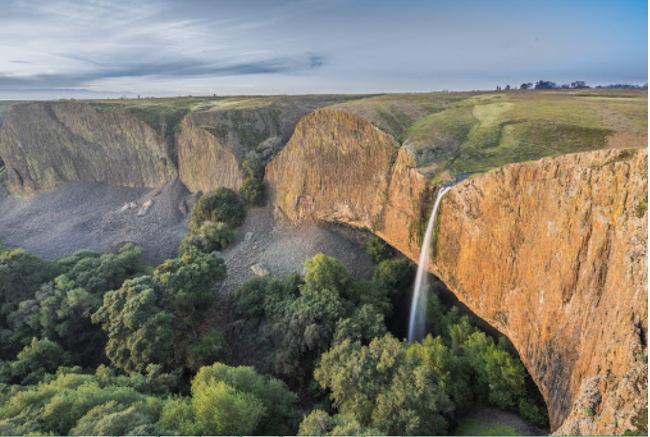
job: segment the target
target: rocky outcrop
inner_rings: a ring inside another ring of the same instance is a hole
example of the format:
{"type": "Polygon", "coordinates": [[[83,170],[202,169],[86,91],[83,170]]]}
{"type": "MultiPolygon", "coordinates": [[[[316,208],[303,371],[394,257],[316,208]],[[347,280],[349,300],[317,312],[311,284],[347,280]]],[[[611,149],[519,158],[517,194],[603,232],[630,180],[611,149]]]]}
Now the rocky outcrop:
{"type": "Polygon", "coordinates": [[[23,194],[52,189],[65,183],[82,180],[103,182],[110,185],[152,187],[161,185],[177,177],[177,171],[164,139],[143,122],[123,114],[99,113],[86,104],[72,103],[30,103],[13,106],[6,116],[0,135],[0,156],[7,166],[8,187],[11,192],[23,194]]]}
{"type": "Polygon", "coordinates": [[[209,192],[217,187],[222,186],[237,190],[241,186],[243,179],[243,173],[240,163],[236,158],[232,151],[227,148],[209,131],[203,128],[197,127],[191,118],[187,117],[183,123],[183,128],[177,138],[177,144],[180,180],[193,192],[201,191],[205,193],[209,192]]]}
{"type": "Polygon", "coordinates": [[[435,256],[431,270],[444,280],[466,305],[510,338],[547,401],[552,428],[561,433],[620,434],[630,427],[629,419],[641,408],[647,408],[646,334],[647,330],[647,150],[595,152],[543,159],[537,163],[509,165],[455,186],[442,201],[435,256]],[[594,401],[588,406],[581,399],[585,390],[594,401]],[[576,422],[588,416],[590,425],[576,426],[576,422]],[[581,392],[581,387],[589,378],[590,382],[581,392]]]}
{"type": "MultiPolygon", "coordinates": [[[[470,179],[455,186],[442,200],[433,263],[427,268],[440,277],[467,306],[510,338],[547,401],[553,431],[564,433],[622,434],[640,409],[647,408],[647,349],[645,337],[647,332],[647,151],[611,150],[544,159],[534,163],[510,165],[470,179]]],[[[422,228],[428,217],[435,189],[428,187],[427,180],[414,168],[415,160],[405,148],[398,149],[394,140],[357,116],[322,110],[303,119],[286,148],[267,166],[267,181],[273,204],[288,218],[342,223],[371,230],[412,259],[418,259],[422,228]]]]}
{"type": "Polygon", "coordinates": [[[184,116],[181,131],[163,136],[157,131],[166,131],[165,114],[174,109],[162,103],[143,103],[130,113],[119,105],[98,105],[99,111],[87,104],[64,102],[19,104],[10,109],[0,135],[0,162],[6,162],[9,191],[18,194],[28,194],[54,188],[68,182],[79,181],[98,181],[109,185],[150,187],[159,186],[177,177],[192,191],[208,192],[220,186],[238,190],[244,178],[242,162],[247,158],[266,163],[285,146],[300,119],[315,109],[345,100],[346,96],[290,96],[225,100],[220,104],[206,110],[199,109],[184,116]]]}
{"type": "Polygon", "coordinates": [[[390,169],[398,154],[398,145],[395,140],[366,121],[353,115],[321,109],[304,118],[297,126],[294,134],[286,148],[267,166],[267,176],[272,202],[293,220],[326,218],[331,221],[375,229],[381,220],[390,182],[390,169]]]}

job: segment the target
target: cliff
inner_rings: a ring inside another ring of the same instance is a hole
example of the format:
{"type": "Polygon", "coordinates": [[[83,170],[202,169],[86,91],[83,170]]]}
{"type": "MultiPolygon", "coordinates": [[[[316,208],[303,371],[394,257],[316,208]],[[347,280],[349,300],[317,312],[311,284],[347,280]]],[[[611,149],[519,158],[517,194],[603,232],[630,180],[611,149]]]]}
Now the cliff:
{"type": "Polygon", "coordinates": [[[155,187],[177,178],[177,172],[164,140],[146,124],[131,117],[120,114],[100,113],[85,104],[67,103],[30,103],[13,106],[7,113],[0,135],[0,156],[7,168],[9,190],[15,193],[30,193],[54,188],[68,182],[83,180],[104,182],[109,185],[155,187]]]}
{"type": "Polygon", "coordinates": [[[553,429],[569,434],[622,434],[629,426],[628,421],[636,409],[647,408],[646,334],[647,330],[647,150],[636,151],[625,150],[595,152],[544,159],[536,163],[511,165],[464,182],[453,188],[442,202],[435,258],[431,270],[444,280],[461,300],[511,339],[547,401],[553,429]],[[584,395],[594,399],[588,406],[584,395]]]}
{"type": "Polygon", "coordinates": [[[331,95],[314,96],[151,99],[96,101],[88,103],[42,102],[0,107],[0,114],[8,113],[0,134],[0,161],[6,164],[9,190],[19,195],[52,189],[68,182],[81,181],[96,181],[115,186],[157,187],[178,177],[190,190],[207,192],[224,185],[237,191],[244,177],[241,165],[245,157],[266,163],[285,146],[301,118],[316,109],[358,97],[331,95]]]}
{"type": "Polygon", "coordinates": [[[186,116],[176,142],[177,146],[180,178],[190,190],[208,192],[221,185],[238,190],[245,175],[240,165],[246,157],[264,162],[269,160],[286,144],[300,119],[309,112],[327,102],[316,99],[297,99],[264,100],[256,105],[232,108],[229,104],[215,110],[192,113],[186,116]]]}
{"type": "MultiPolygon", "coordinates": [[[[560,433],[622,434],[640,409],[647,408],[647,227],[647,150],[608,150],[543,159],[539,162],[510,165],[459,183],[442,199],[437,239],[430,271],[440,277],[467,306],[510,338],[547,401],[553,431],[560,433]]],[[[293,220],[320,220],[369,229],[414,260],[418,259],[422,228],[427,219],[435,189],[428,186],[427,180],[415,168],[415,159],[405,146],[399,149],[393,138],[357,116],[325,110],[307,116],[297,127],[295,135],[267,168],[267,180],[272,201],[278,210],[293,220]]]]}

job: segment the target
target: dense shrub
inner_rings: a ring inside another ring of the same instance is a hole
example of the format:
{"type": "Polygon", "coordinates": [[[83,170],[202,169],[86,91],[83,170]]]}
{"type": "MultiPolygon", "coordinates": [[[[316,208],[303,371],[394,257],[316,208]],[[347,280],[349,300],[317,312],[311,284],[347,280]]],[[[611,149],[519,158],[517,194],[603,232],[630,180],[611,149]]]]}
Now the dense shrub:
{"type": "Polygon", "coordinates": [[[70,366],[72,362],[70,355],[57,344],[47,339],[40,340],[33,338],[30,345],[26,346],[17,356],[17,360],[10,364],[11,378],[23,385],[35,384],[42,380],[46,374],[54,374],[59,367],[70,366]]]}
{"type": "Polygon", "coordinates": [[[193,380],[191,401],[183,399],[174,399],[166,405],[161,418],[161,424],[173,431],[188,435],[284,435],[288,429],[287,424],[295,413],[295,404],[299,398],[281,381],[267,376],[258,375],[251,367],[232,367],[219,363],[209,367],[203,367],[193,380]]]}
{"type": "Polygon", "coordinates": [[[144,272],[143,252],[141,248],[132,244],[127,244],[116,254],[106,254],[85,250],[77,252],[71,256],[53,261],[51,270],[60,273],[52,281],[48,278],[31,297],[20,302],[17,307],[7,318],[11,334],[10,338],[16,348],[29,344],[33,337],[49,339],[57,343],[70,353],[76,363],[84,366],[99,364],[104,358],[105,336],[101,329],[91,323],[90,317],[101,305],[104,293],[121,285],[124,280],[144,272]]]}
{"type": "Polygon", "coordinates": [[[265,187],[262,179],[260,179],[253,177],[249,177],[244,180],[240,189],[240,193],[245,200],[249,203],[253,205],[260,206],[264,205],[265,199],[264,193],[265,187]]]}
{"type": "Polygon", "coordinates": [[[240,226],[245,217],[245,211],[235,192],[225,187],[219,187],[212,192],[201,197],[192,210],[192,221],[190,226],[196,233],[205,222],[217,223],[222,222],[233,228],[240,226]]]}
{"type": "Polygon", "coordinates": [[[392,248],[387,244],[379,237],[375,237],[365,245],[365,250],[368,255],[373,262],[373,263],[378,264],[388,259],[392,256],[393,252],[392,248]]]}
{"type": "Polygon", "coordinates": [[[117,290],[107,293],[104,297],[103,304],[92,317],[93,323],[100,323],[108,335],[106,354],[116,367],[121,368],[130,373],[144,371],[150,363],[160,364],[167,368],[178,363],[179,354],[174,349],[174,339],[178,336],[189,336],[196,338],[195,331],[199,324],[203,322],[205,313],[214,301],[213,287],[216,283],[224,280],[226,276],[226,268],[223,260],[212,255],[189,251],[178,258],[166,261],[156,269],[153,275],[128,280],[117,290]]]}
{"type": "Polygon", "coordinates": [[[520,400],[519,405],[519,412],[520,416],[529,422],[539,427],[544,428],[548,427],[548,413],[541,408],[531,398],[525,397],[520,400]]]}
{"type": "Polygon", "coordinates": [[[187,348],[186,357],[187,355],[187,364],[188,368],[194,371],[198,371],[202,367],[214,364],[216,362],[222,362],[226,363],[230,361],[231,354],[226,341],[222,334],[217,330],[213,330],[206,334],[199,340],[192,341],[187,348]]]}

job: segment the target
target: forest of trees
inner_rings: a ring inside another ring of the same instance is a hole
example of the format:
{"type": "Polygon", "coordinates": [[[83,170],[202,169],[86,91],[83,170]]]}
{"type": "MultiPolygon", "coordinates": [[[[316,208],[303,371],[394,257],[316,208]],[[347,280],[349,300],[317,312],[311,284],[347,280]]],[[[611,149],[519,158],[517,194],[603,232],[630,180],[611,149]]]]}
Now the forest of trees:
{"type": "Polygon", "coordinates": [[[413,274],[411,262],[398,256],[379,238],[367,244],[368,254],[376,264],[372,280],[356,280],[337,259],[320,254],[306,262],[304,276],[295,272],[286,278],[253,277],[233,291],[217,286],[228,277],[224,261],[213,252],[229,244],[246,211],[233,191],[222,188],[200,199],[193,211],[193,221],[178,256],[153,269],[144,263],[142,249],[129,243],[112,255],[83,250],[63,259],[45,260],[20,249],[0,248],[0,435],[46,434],[67,435],[320,435],[400,434],[431,435],[452,432],[456,419],[478,401],[515,411],[537,426],[547,426],[546,410],[523,366],[504,339],[496,340],[479,330],[469,317],[442,304],[434,283],[428,307],[431,334],[420,343],[411,344],[395,336],[386,325],[409,287],[413,274]],[[269,345],[251,352],[257,361],[243,366],[241,347],[248,341],[269,345]]]}

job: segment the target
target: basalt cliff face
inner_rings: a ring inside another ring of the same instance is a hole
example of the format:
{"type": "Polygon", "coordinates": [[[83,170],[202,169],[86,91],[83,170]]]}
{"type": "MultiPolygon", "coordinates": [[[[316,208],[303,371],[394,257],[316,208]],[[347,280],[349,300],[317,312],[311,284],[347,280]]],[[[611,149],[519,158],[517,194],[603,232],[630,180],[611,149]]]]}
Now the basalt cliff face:
{"type": "MultiPolygon", "coordinates": [[[[560,434],[621,434],[631,427],[630,421],[647,403],[647,150],[609,150],[544,159],[537,162],[507,166],[459,183],[442,199],[434,258],[428,270],[440,277],[469,308],[509,337],[548,403],[552,430],[560,434]]],[[[427,180],[413,167],[416,160],[390,137],[359,117],[325,110],[309,115],[299,124],[292,139],[267,168],[267,180],[272,201],[283,214],[294,220],[316,220],[340,223],[371,230],[412,259],[418,260],[422,226],[427,220],[435,189],[427,186],[427,180]]]]}
{"type": "MultiPolygon", "coordinates": [[[[46,102],[14,105],[8,112],[0,134],[0,157],[7,169],[9,190],[16,194],[30,194],[55,188],[67,182],[94,181],[116,186],[156,187],[178,178],[192,191],[208,192],[220,186],[238,190],[245,176],[241,163],[247,158],[266,163],[285,146],[301,118],[314,110],[346,98],[334,96],[298,96],[293,98],[277,98],[272,101],[243,101],[249,106],[223,108],[189,113],[184,118],[179,132],[162,135],[142,120],[123,112],[98,111],[86,103],[46,102]]],[[[154,109],[147,109],[150,113],[144,119],[152,123],[154,109]]]]}
{"type": "Polygon", "coordinates": [[[177,178],[177,171],[167,147],[165,139],[144,123],[127,115],[99,113],[86,104],[66,103],[30,103],[13,106],[5,118],[0,135],[0,156],[7,167],[8,187],[11,192],[23,194],[52,189],[65,183],[82,180],[97,181],[118,186],[156,187],[177,178]]]}

